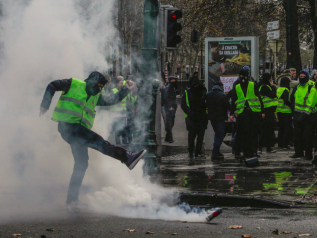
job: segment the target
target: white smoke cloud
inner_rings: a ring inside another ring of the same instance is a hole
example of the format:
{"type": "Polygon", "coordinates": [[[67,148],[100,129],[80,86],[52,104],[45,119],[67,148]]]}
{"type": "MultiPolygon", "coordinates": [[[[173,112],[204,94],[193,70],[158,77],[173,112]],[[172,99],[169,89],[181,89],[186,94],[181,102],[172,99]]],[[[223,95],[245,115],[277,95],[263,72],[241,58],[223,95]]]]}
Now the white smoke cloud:
{"type": "MultiPolygon", "coordinates": [[[[46,87],[49,82],[56,79],[73,78],[85,79],[92,70],[106,71],[109,67],[105,59],[109,52],[109,46],[118,42],[116,29],[111,21],[115,0],[96,0],[92,2],[76,0],[1,0],[2,8],[0,46],[0,111],[1,115],[0,124],[0,210],[0,220],[16,219],[25,217],[54,216],[58,215],[57,210],[64,206],[69,181],[74,163],[69,144],[64,142],[57,131],[57,124],[49,120],[60,93],[55,95],[50,109],[44,116],[39,117],[39,107],[46,87]]],[[[90,158],[89,165],[82,188],[84,195],[82,199],[87,202],[91,211],[122,216],[155,219],[203,221],[205,216],[196,214],[187,215],[182,209],[162,204],[162,199],[173,197],[173,191],[165,189],[158,185],[151,184],[143,175],[141,161],[132,172],[118,161],[89,149],[90,158]]],[[[109,127],[112,118],[101,112],[93,129],[105,138],[109,135],[109,127]]]]}

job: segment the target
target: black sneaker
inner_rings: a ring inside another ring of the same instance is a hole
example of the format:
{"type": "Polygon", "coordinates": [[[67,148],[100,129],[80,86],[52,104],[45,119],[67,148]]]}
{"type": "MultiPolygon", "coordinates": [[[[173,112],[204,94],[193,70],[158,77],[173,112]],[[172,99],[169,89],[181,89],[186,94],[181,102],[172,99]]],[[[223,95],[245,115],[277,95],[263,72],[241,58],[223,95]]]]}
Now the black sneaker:
{"type": "Polygon", "coordinates": [[[78,205],[79,204],[75,202],[71,202],[67,204],[66,205],[66,210],[71,213],[75,214],[80,213],[81,210],[80,209],[78,205]]]}
{"type": "Polygon", "coordinates": [[[220,154],[216,155],[215,155],[211,157],[211,160],[219,160],[224,159],[224,157],[219,155],[220,154]]]}
{"type": "Polygon", "coordinates": [[[194,156],[196,157],[194,158],[201,159],[202,159],[206,158],[205,154],[198,154],[194,156]]]}
{"type": "Polygon", "coordinates": [[[126,164],[129,169],[132,170],[140,160],[146,153],[147,152],[146,150],[142,150],[140,151],[135,153],[127,152],[126,155],[128,159],[127,160],[126,164]]]}
{"type": "Polygon", "coordinates": [[[195,165],[195,160],[192,158],[191,157],[188,165],[190,166],[195,165]]]}
{"type": "Polygon", "coordinates": [[[294,155],[288,157],[293,158],[300,158],[304,156],[302,155],[300,155],[295,153],[294,155]]]}

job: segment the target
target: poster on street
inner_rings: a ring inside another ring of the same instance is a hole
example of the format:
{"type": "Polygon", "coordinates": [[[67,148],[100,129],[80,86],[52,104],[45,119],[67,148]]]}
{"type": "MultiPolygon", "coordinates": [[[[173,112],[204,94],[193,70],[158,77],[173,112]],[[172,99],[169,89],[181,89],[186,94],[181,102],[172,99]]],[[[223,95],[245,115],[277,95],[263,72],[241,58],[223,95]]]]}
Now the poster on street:
{"type": "Polygon", "coordinates": [[[231,81],[238,79],[238,75],[243,66],[248,65],[251,69],[251,75],[257,79],[256,75],[258,75],[258,59],[256,60],[258,53],[258,37],[228,37],[226,38],[207,38],[205,42],[205,63],[205,75],[207,75],[205,83],[209,92],[215,83],[221,80],[224,84],[224,88],[227,93],[232,86],[231,81]]]}
{"type": "Polygon", "coordinates": [[[220,79],[222,81],[225,94],[226,93],[228,93],[233,87],[234,82],[238,79],[238,76],[221,76],[220,79]]]}

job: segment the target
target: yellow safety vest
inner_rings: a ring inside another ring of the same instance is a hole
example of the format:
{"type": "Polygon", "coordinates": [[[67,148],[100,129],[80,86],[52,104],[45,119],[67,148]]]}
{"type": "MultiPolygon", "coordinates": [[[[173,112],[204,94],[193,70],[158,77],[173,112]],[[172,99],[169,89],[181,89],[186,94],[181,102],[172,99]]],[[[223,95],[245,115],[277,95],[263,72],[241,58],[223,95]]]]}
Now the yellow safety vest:
{"type": "Polygon", "coordinates": [[[86,92],[86,82],[78,79],[72,78],[71,86],[67,94],[63,92],[60,98],[52,115],[51,119],[57,122],[64,121],[62,122],[75,123],[80,124],[89,129],[91,129],[94,123],[95,114],[96,114],[95,108],[97,104],[98,100],[100,96],[100,93],[94,96],[91,96],[87,102],[87,98],[88,96],[86,92]]]}
{"type": "Polygon", "coordinates": [[[238,98],[235,103],[236,105],[237,113],[240,114],[244,111],[246,101],[248,101],[248,103],[250,107],[253,112],[261,112],[261,104],[259,98],[255,95],[254,84],[253,82],[249,82],[248,85],[246,98],[245,96],[242,89],[240,84],[237,84],[235,88],[238,98]]]}

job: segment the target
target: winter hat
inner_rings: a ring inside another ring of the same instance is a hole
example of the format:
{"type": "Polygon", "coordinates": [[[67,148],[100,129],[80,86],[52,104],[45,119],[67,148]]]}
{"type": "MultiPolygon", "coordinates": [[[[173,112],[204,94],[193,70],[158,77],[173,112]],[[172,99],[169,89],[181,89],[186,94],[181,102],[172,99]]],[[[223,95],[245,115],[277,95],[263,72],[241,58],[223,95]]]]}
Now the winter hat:
{"type": "Polygon", "coordinates": [[[308,82],[309,78],[309,73],[305,70],[301,70],[299,74],[299,75],[304,74],[305,74],[305,78],[301,78],[300,76],[299,82],[302,86],[306,84],[308,82]]]}
{"type": "Polygon", "coordinates": [[[248,71],[244,69],[242,69],[241,71],[240,69],[239,75],[243,75],[245,77],[249,76],[248,75],[248,71]]]}
{"type": "Polygon", "coordinates": [[[280,87],[283,87],[290,88],[290,79],[287,77],[282,77],[280,80],[280,87]]]}
{"type": "Polygon", "coordinates": [[[263,76],[263,81],[267,82],[270,81],[271,77],[271,74],[269,73],[264,73],[263,76]]]}
{"type": "Polygon", "coordinates": [[[244,65],[242,69],[244,70],[251,71],[250,67],[247,65],[245,65],[245,67],[244,65]]]}

